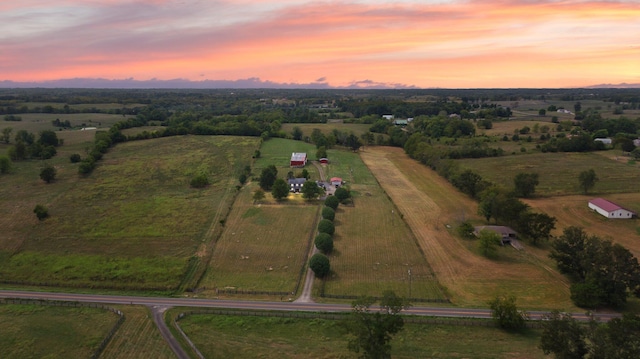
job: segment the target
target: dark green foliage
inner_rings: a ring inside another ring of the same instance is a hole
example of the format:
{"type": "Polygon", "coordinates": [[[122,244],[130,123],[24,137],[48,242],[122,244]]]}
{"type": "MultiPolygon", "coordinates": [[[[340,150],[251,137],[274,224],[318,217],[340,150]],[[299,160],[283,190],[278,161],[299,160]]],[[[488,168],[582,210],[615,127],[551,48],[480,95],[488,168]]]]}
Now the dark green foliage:
{"type": "Polygon", "coordinates": [[[515,296],[497,296],[495,299],[489,302],[490,309],[492,310],[492,316],[496,324],[503,329],[513,331],[525,329],[526,322],[528,319],[528,314],[525,312],[518,309],[516,305],[516,300],[515,296]]]}
{"type": "Polygon", "coordinates": [[[269,166],[263,169],[259,180],[260,186],[263,190],[267,191],[271,190],[271,188],[276,180],[278,171],[275,165],[269,165],[269,166]]]}
{"type": "Polygon", "coordinates": [[[333,239],[331,235],[326,233],[319,233],[316,237],[314,242],[315,246],[323,253],[326,254],[330,254],[334,247],[334,244],[333,239]]]}
{"type": "Polygon", "coordinates": [[[2,134],[0,138],[5,144],[9,144],[10,142],[11,134],[14,128],[8,127],[2,129],[2,134]]]}
{"type": "Polygon", "coordinates": [[[70,156],[70,162],[72,163],[76,163],[81,161],[81,156],[79,154],[75,153],[71,155],[70,156]]]}
{"type": "Polygon", "coordinates": [[[335,210],[330,207],[325,206],[322,210],[322,218],[325,219],[332,221],[334,220],[335,216],[335,210]]]}
{"type": "Polygon", "coordinates": [[[482,179],[480,175],[470,170],[466,170],[458,175],[452,178],[451,183],[456,187],[466,194],[473,198],[475,198],[486,186],[482,179]]]}
{"type": "Polygon", "coordinates": [[[209,185],[209,181],[208,177],[206,173],[201,172],[196,175],[192,178],[190,182],[190,186],[194,188],[203,188],[209,185]]]}
{"type": "Polygon", "coordinates": [[[380,301],[380,306],[378,311],[373,312],[370,307],[375,303],[375,299],[371,297],[363,297],[357,300],[352,303],[352,311],[348,318],[344,322],[344,326],[349,336],[348,348],[356,353],[361,353],[360,357],[374,359],[391,358],[391,341],[394,335],[401,331],[404,327],[404,320],[400,313],[401,311],[410,307],[410,304],[403,298],[398,297],[393,291],[385,291],[380,301]]]}
{"type": "Polygon", "coordinates": [[[256,159],[261,157],[261,152],[259,150],[255,150],[254,153],[253,158],[257,158],[256,159]]]}
{"type": "Polygon", "coordinates": [[[598,180],[598,178],[594,170],[595,169],[588,169],[590,170],[582,171],[579,175],[579,184],[581,189],[583,190],[584,194],[587,194],[589,190],[593,188],[598,180]]]}
{"type": "Polygon", "coordinates": [[[330,273],[330,262],[328,258],[322,254],[318,253],[313,255],[309,262],[309,268],[314,271],[315,276],[319,278],[323,278],[330,273]]]}
{"type": "Polygon", "coordinates": [[[539,346],[545,354],[554,354],[557,359],[575,359],[584,358],[588,351],[586,339],[587,335],[586,327],[581,326],[571,315],[555,310],[546,316],[543,322],[543,331],[539,346]]]}
{"type": "Polygon", "coordinates": [[[49,216],[47,208],[42,205],[38,204],[39,205],[36,205],[33,211],[36,215],[39,220],[43,220],[49,216]]]}
{"type": "Polygon", "coordinates": [[[346,146],[355,152],[356,151],[362,146],[362,144],[360,140],[356,135],[352,133],[346,139],[346,146]]]}
{"type": "Polygon", "coordinates": [[[334,196],[328,196],[325,200],[324,205],[325,203],[325,206],[329,207],[335,210],[337,210],[338,207],[340,202],[339,199],[334,196]]]}
{"type": "Polygon", "coordinates": [[[590,336],[591,344],[590,352],[593,358],[640,359],[640,318],[635,314],[626,313],[620,318],[615,318],[602,325],[598,325],[590,336]]]}
{"type": "Polygon", "coordinates": [[[579,227],[568,227],[563,232],[562,236],[552,242],[553,249],[550,255],[552,259],[556,260],[559,270],[570,277],[574,283],[571,287],[571,297],[576,305],[590,308],[594,308],[604,305],[616,307],[621,307],[626,303],[628,294],[634,291],[637,297],[640,284],[640,265],[635,257],[624,247],[607,240],[602,240],[595,236],[589,236],[579,227]]]}
{"type": "Polygon", "coordinates": [[[248,179],[246,174],[245,173],[241,173],[243,174],[240,174],[239,179],[238,179],[240,184],[243,185],[246,183],[247,179],[248,179]]]}
{"type": "Polygon", "coordinates": [[[318,231],[321,233],[326,233],[332,236],[335,232],[335,227],[332,221],[331,221],[327,219],[321,219],[318,225],[318,231]]]}
{"type": "Polygon", "coordinates": [[[470,239],[475,238],[474,233],[473,235],[474,229],[474,227],[470,222],[466,221],[460,224],[457,228],[457,232],[462,238],[466,239],[470,239]]]}
{"type": "Polygon", "coordinates": [[[25,130],[18,130],[15,137],[15,141],[18,142],[22,142],[26,144],[26,145],[30,145],[34,143],[35,141],[35,135],[25,130]]]}
{"type": "Polygon", "coordinates": [[[498,246],[502,245],[502,240],[499,234],[493,231],[487,230],[482,230],[479,234],[479,240],[478,244],[481,254],[486,257],[491,258],[495,256],[498,246]]]}
{"type": "Polygon", "coordinates": [[[318,159],[322,158],[326,158],[327,156],[327,151],[325,146],[322,146],[318,148],[316,152],[316,158],[318,159]]]}
{"type": "Polygon", "coordinates": [[[83,175],[87,175],[91,173],[95,167],[96,166],[95,161],[95,160],[91,155],[80,162],[78,169],[79,174],[83,175]]]}
{"type": "Polygon", "coordinates": [[[60,145],[59,140],[55,132],[50,130],[45,130],[40,133],[40,136],[37,142],[44,146],[53,146],[55,147],[60,145]]]}
{"type": "Polygon", "coordinates": [[[324,190],[315,183],[317,182],[311,181],[306,181],[303,185],[301,190],[303,198],[308,199],[308,200],[317,198],[323,191],[324,190]]]}
{"type": "Polygon", "coordinates": [[[351,197],[350,191],[343,187],[340,187],[335,190],[334,195],[341,203],[345,201],[347,199],[351,197]]]}
{"type": "Polygon", "coordinates": [[[303,169],[299,175],[296,177],[303,178],[304,178],[308,180],[310,179],[310,175],[307,169],[303,169]]]}
{"type": "Polygon", "coordinates": [[[535,188],[539,183],[539,175],[536,173],[518,173],[514,179],[515,190],[516,196],[521,197],[528,198],[532,196],[535,192],[535,188]]]}
{"type": "Polygon", "coordinates": [[[542,240],[548,240],[551,235],[551,231],[555,228],[556,218],[543,213],[534,213],[526,211],[520,216],[518,227],[519,234],[529,238],[534,245],[536,245],[542,240]]]}
{"type": "Polygon", "coordinates": [[[40,174],[40,178],[47,183],[50,183],[55,180],[55,178],[57,174],[57,170],[51,165],[47,164],[41,169],[40,174]]]}
{"type": "Polygon", "coordinates": [[[253,198],[254,203],[259,202],[265,198],[265,192],[261,189],[259,188],[254,191],[253,198]]]}
{"type": "Polygon", "coordinates": [[[289,193],[289,186],[285,180],[281,178],[277,178],[273,184],[271,193],[274,198],[275,199],[279,201],[287,197],[289,193]]]}
{"type": "Polygon", "coordinates": [[[292,138],[295,140],[301,140],[303,136],[303,133],[299,126],[295,126],[292,131],[292,138]]]}
{"type": "Polygon", "coordinates": [[[0,156],[0,174],[6,174],[10,172],[12,168],[12,164],[11,159],[7,156],[0,156]]]}

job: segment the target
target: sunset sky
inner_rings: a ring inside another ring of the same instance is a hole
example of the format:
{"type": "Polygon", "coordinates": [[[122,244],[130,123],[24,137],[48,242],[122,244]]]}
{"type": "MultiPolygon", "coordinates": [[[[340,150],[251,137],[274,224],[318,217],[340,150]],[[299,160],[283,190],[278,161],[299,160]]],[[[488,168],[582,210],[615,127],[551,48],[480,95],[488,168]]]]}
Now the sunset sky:
{"type": "Polygon", "coordinates": [[[309,0],[252,1],[200,0],[21,0],[0,2],[0,81],[28,82],[75,78],[186,80],[232,80],[258,78],[262,81],[315,85],[324,84],[332,87],[382,85],[390,87],[449,88],[512,87],[578,87],[599,84],[640,83],[640,1],[514,0],[400,0],[396,1],[362,0],[313,1],[309,0]]]}

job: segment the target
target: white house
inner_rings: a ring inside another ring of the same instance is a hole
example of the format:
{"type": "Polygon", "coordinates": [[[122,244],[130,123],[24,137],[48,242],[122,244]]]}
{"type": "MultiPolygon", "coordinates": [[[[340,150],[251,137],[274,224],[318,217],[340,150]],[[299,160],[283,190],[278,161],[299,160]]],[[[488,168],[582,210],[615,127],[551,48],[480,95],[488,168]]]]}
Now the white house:
{"type": "Polygon", "coordinates": [[[381,116],[383,117],[382,118],[386,119],[387,120],[392,120],[394,119],[394,115],[390,114],[385,114],[381,116]]]}
{"type": "Polygon", "coordinates": [[[612,139],[610,138],[595,138],[594,141],[597,142],[601,142],[605,145],[611,145],[612,143],[612,139]]]}
{"type": "Polygon", "coordinates": [[[620,206],[614,203],[609,201],[602,198],[598,198],[590,200],[588,204],[589,208],[608,218],[622,219],[626,219],[631,218],[637,215],[635,212],[631,211],[620,206]]]}

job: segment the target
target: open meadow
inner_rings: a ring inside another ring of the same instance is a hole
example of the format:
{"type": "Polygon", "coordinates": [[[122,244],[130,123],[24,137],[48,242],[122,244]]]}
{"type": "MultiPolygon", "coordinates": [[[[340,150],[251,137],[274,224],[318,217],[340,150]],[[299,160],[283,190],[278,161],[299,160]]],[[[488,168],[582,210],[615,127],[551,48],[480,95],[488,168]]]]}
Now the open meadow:
{"type": "MultiPolygon", "coordinates": [[[[311,358],[349,358],[357,355],[347,349],[347,338],[340,321],[325,319],[305,319],[199,314],[193,314],[180,320],[179,325],[194,343],[200,352],[207,358],[311,358]]],[[[420,324],[406,323],[403,331],[394,336],[391,352],[392,358],[464,358],[490,359],[499,358],[528,359],[547,358],[538,347],[540,332],[531,329],[523,334],[512,334],[493,327],[468,327],[440,324],[420,324]]]]}
{"type": "Polygon", "coordinates": [[[2,331],[0,338],[0,351],[2,358],[10,359],[35,358],[89,358],[94,354],[103,340],[119,319],[118,315],[104,309],[81,307],[64,307],[28,304],[0,304],[0,324],[2,331]]]}
{"type": "Polygon", "coordinates": [[[452,303],[462,306],[485,306],[489,300],[500,294],[514,294],[518,299],[518,305],[530,309],[566,308],[574,309],[569,297],[568,280],[546,264],[546,258],[540,257],[534,249],[518,251],[510,247],[499,248],[499,257],[493,261],[481,256],[476,249],[475,241],[463,240],[453,233],[457,225],[464,220],[482,223],[477,214],[477,204],[431,170],[411,159],[399,148],[375,147],[361,153],[361,157],[379,181],[382,187],[391,198],[416,237],[439,282],[445,287],[452,303]]]}
{"type": "Polygon", "coordinates": [[[77,164],[69,163],[68,157],[57,156],[48,161],[58,169],[57,180],[48,185],[38,178],[40,161],[16,162],[14,172],[2,177],[2,212],[8,214],[0,219],[4,234],[0,241],[0,276],[6,281],[92,287],[168,290],[179,286],[191,257],[197,254],[200,246],[206,243],[219,225],[218,218],[231,204],[238,171],[251,161],[250,157],[259,144],[258,138],[215,136],[184,136],[123,143],[111,149],[90,176],[84,178],[77,174],[77,164]],[[206,189],[194,189],[189,186],[190,179],[200,171],[207,174],[211,183],[206,189]],[[32,211],[36,204],[44,204],[49,210],[50,218],[39,222],[32,211]]]}

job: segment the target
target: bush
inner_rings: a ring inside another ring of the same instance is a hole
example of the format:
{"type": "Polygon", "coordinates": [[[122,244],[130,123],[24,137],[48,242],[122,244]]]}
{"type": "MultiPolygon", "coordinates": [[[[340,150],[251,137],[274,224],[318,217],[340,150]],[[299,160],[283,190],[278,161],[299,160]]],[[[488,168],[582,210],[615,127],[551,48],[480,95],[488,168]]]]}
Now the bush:
{"type": "Polygon", "coordinates": [[[328,196],[325,201],[324,205],[331,208],[335,211],[338,208],[340,200],[334,196],[328,196]]]}
{"type": "Polygon", "coordinates": [[[318,227],[318,231],[321,233],[326,233],[332,236],[335,232],[335,227],[332,221],[331,221],[327,219],[322,219],[319,223],[318,227]]]}
{"type": "Polygon", "coordinates": [[[329,274],[330,270],[330,262],[328,258],[322,254],[318,253],[314,255],[310,260],[309,265],[310,269],[314,271],[315,277],[322,278],[329,274]]]}
{"type": "Polygon", "coordinates": [[[12,164],[11,159],[7,156],[0,156],[0,174],[5,174],[10,172],[12,168],[12,164]]]}
{"type": "Polygon", "coordinates": [[[474,233],[473,233],[475,229],[473,225],[470,222],[466,221],[460,224],[457,229],[458,235],[465,239],[471,239],[475,238],[474,233]]]}
{"type": "Polygon", "coordinates": [[[91,173],[95,167],[95,161],[93,157],[89,156],[89,157],[82,160],[78,168],[78,170],[79,174],[83,175],[87,175],[91,173]]]}
{"type": "Polygon", "coordinates": [[[332,236],[326,233],[321,233],[316,236],[314,243],[316,247],[320,251],[325,254],[331,253],[333,249],[333,241],[332,236]]]}
{"type": "Polygon", "coordinates": [[[70,162],[73,163],[77,163],[81,161],[81,156],[79,154],[75,153],[70,156],[70,162]]]}
{"type": "Polygon", "coordinates": [[[192,178],[192,179],[190,183],[191,187],[196,188],[202,188],[206,187],[209,183],[208,177],[205,173],[201,173],[192,178]]]}
{"type": "Polygon", "coordinates": [[[37,205],[36,205],[33,211],[36,215],[39,220],[43,220],[48,217],[48,212],[47,208],[39,204],[37,205]]]}
{"type": "Polygon", "coordinates": [[[338,187],[340,188],[337,188],[334,194],[337,199],[341,202],[342,202],[351,197],[351,196],[350,192],[346,189],[342,187],[338,187]]]}
{"type": "Polygon", "coordinates": [[[330,207],[325,206],[322,210],[322,218],[325,219],[332,221],[334,220],[335,216],[335,210],[330,207]]]}
{"type": "Polygon", "coordinates": [[[50,183],[55,180],[55,179],[57,172],[55,168],[51,165],[45,165],[41,170],[40,174],[40,178],[47,183],[50,183]]]}

